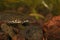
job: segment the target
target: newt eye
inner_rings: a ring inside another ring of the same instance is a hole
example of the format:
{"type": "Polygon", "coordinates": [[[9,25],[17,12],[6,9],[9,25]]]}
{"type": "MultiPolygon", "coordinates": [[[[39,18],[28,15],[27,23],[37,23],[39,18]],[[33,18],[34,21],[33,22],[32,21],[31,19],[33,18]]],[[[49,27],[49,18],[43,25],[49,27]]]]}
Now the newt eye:
{"type": "Polygon", "coordinates": [[[29,26],[29,21],[27,20],[23,22],[22,25],[25,26],[29,26]]]}
{"type": "Polygon", "coordinates": [[[25,22],[21,24],[24,26],[29,26],[29,22],[25,22]]]}

